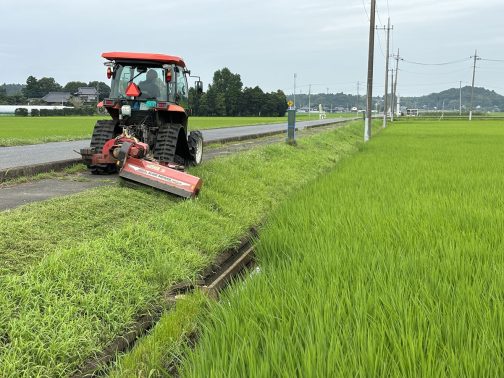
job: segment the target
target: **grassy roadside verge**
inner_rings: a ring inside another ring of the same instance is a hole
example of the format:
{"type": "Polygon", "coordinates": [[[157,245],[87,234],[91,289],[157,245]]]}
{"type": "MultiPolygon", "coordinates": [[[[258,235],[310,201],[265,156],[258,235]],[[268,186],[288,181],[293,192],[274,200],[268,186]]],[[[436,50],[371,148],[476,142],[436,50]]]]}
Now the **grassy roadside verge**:
{"type": "MultiPolygon", "coordinates": [[[[209,263],[217,253],[237,242],[246,230],[263,219],[268,212],[300,186],[332,167],[343,157],[355,152],[361,140],[361,122],[301,140],[295,149],[284,144],[255,149],[245,153],[211,161],[191,171],[205,179],[205,187],[197,200],[176,202],[161,208],[157,204],[147,207],[143,199],[129,199],[128,189],[115,188],[117,198],[123,197],[130,200],[125,207],[130,210],[129,221],[103,235],[52,250],[37,264],[33,265],[22,275],[8,274],[0,278],[0,371],[6,374],[61,376],[71,374],[83,360],[104,347],[116,336],[124,332],[140,312],[149,310],[150,304],[157,302],[163,290],[175,282],[194,278],[196,272],[209,263]]],[[[107,207],[94,209],[96,218],[115,205],[110,201],[107,207]]],[[[71,208],[75,217],[86,216],[79,209],[77,200],[71,208]]],[[[108,189],[96,189],[96,198],[108,189]]],[[[58,231],[47,229],[47,233],[52,234],[58,231]]],[[[55,202],[49,201],[45,206],[51,206],[55,202]]],[[[52,227],[61,227],[57,221],[52,227]]],[[[75,228],[81,228],[77,221],[75,228]]]]}
{"type": "Polygon", "coordinates": [[[185,361],[181,376],[318,376],[446,376],[461,377],[502,376],[504,372],[502,336],[504,332],[504,243],[501,236],[504,223],[504,132],[501,121],[468,123],[455,122],[424,122],[396,125],[364,148],[363,152],[297,194],[273,216],[261,235],[257,252],[262,272],[229,293],[220,303],[213,305],[196,349],[185,361]]]}
{"type": "MultiPolygon", "coordinates": [[[[105,116],[75,117],[0,117],[0,147],[42,143],[64,141],[83,139],[90,139],[95,122],[100,119],[107,119],[109,116],[105,116]]],[[[287,117],[190,117],[189,126],[190,130],[200,130],[266,124],[287,122],[287,117]]],[[[308,120],[308,115],[298,115],[298,121],[303,121],[308,120]]],[[[313,120],[317,119],[316,115],[311,115],[310,119],[313,120]]],[[[343,118],[348,118],[350,115],[345,114],[343,118]]],[[[332,115],[337,118],[337,114],[332,115]]]]}
{"type": "Polygon", "coordinates": [[[86,171],[87,167],[83,164],[77,163],[60,171],[52,171],[40,173],[36,174],[32,176],[23,176],[15,178],[10,178],[0,181],[0,189],[17,185],[29,182],[37,181],[47,179],[64,178],[86,171]]]}

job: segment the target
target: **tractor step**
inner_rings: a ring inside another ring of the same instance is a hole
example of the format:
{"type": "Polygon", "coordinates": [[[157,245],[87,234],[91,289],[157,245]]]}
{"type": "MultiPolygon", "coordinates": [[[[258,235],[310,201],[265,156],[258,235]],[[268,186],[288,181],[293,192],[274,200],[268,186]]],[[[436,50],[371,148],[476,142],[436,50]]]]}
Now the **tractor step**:
{"type": "Polygon", "coordinates": [[[192,198],[197,195],[202,185],[202,179],[178,170],[167,167],[154,162],[144,160],[131,157],[127,157],[119,173],[119,177],[149,186],[186,198],[192,198]]]}

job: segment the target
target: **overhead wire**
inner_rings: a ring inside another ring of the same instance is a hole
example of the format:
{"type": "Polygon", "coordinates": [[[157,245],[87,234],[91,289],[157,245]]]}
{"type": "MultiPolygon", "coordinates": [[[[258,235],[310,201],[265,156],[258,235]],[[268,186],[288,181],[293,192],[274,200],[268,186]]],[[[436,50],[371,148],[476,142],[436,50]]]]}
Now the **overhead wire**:
{"type": "Polygon", "coordinates": [[[368,13],[364,0],[362,0],[362,4],[364,8],[364,11],[369,22],[370,18],[369,13],[368,13]]]}
{"type": "Polygon", "coordinates": [[[494,59],[480,58],[479,60],[485,61],[496,62],[504,62],[504,60],[498,59],[494,59]]]}
{"type": "Polygon", "coordinates": [[[412,61],[402,58],[401,57],[401,61],[412,64],[426,66],[441,66],[455,64],[468,61],[472,59],[471,57],[463,59],[453,61],[437,63],[429,63],[412,61]]]}
{"type": "MultiPolygon", "coordinates": [[[[386,55],[383,49],[382,43],[381,42],[380,33],[378,33],[378,43],[380,51],[383,57],[385,58],[385,54],[386,55]]],[[[380,24],[383,25],[384,25],[381,19],[380,14],[378,7],[378,5],[376,5],[376,13],[380,24]]],[[[386,30],[386,26],[382,26],[384,27],[376,27],[377,31],[386,30]]]]}

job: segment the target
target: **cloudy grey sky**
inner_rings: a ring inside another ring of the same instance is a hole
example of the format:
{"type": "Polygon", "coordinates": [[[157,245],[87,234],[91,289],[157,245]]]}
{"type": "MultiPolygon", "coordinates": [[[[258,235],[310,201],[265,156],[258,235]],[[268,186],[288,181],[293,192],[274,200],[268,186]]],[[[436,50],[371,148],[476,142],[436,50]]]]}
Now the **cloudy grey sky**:
{"type": "MultiPolygon", "coordinates": [[[[105,71],[100,54],[105,51],[130,51],[163,53],[182,56],[194,74],[200,75],[206,84],[210,83],[214,71],[226,67],[240,75],[245,86],[258,86],[267,91],[282,89],[289,95],[293,90],[293,74],[297,73],[298,92],[308,93],[308,85],[312,83],[312,92],[334,92],[357,93],[357,81],[361,82],[361,95],[366,89],[369,0],[187,0],[180,2],[153,0],[149,1],[57,0],[2,0],[0,29],[0,83],[24,83],[28,75],[53,77],[61,84],[74,80],[106,80],[105,71]]],[[[443,66],[425,66],[401,62],[398,91],[403,95],[422,95],[452,87],[470,84],[472,72],[470,57],[476,48],[482,58],[504,60],[503,0],[377,0],[378,13],[377,24],[383,25],[389,15],[394,28],[391,46],[393,51],[400,49],[402,58],[412,62],[437,63],[467,59],[459,63],[443,66]]],[[[504,62],[482,61],[477,64],[476,84],[504,94],[504,62]]],[[[375,76],[374,95],[384,91],[385,32],[376,33],[375,76]]]]}

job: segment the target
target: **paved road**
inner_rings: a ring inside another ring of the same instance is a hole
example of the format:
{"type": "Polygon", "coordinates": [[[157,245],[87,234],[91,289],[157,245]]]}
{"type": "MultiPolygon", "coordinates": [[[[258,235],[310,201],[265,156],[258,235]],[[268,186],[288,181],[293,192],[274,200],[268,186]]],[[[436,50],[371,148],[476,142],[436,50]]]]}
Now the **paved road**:
{"type": "MultiPolygon", "coordinates": [[[[0,147],[0,170],[23,166],[77,158],[80,156],[74,151],[78,151],[82,148],[89,147],[90,140],[79,140],[81,141],[59,142],[55,142],[42,144],[10,147],[0,147]]],[[[217,142],[231,138],[244,138],[250,135],[260,136],[262,134],[268,134],[276,131],[279,132],[287,129],[287,123],[280,124],[270,124],[206,130],[202,130],[204,139],[206,142],[217,142]]],[[[337,123],[347,121],[348,119],[339,118],[313,121],[297,122],[296,127],[301,130],[306,127],[310,127],[337,123]]]]}

